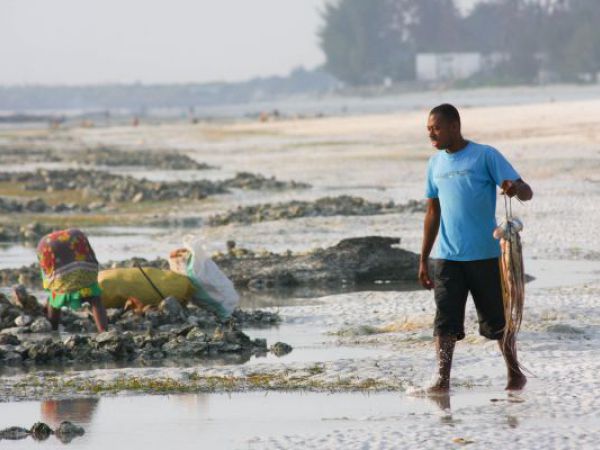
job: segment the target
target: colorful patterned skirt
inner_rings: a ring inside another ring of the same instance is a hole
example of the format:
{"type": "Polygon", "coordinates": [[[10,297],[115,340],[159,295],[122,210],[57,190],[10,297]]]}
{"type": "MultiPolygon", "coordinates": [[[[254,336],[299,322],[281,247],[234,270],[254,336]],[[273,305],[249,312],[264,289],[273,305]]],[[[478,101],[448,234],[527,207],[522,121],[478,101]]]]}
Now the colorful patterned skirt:
{"type": "Polygon", "coordinates": [[[40,264],[44,289],[49,292],[49,302],[52,307],[59,308],[65,306],[75,309],[80,308],[82,301],[100,296],[101,292],[98,282],[98,262],[86,236],[82,231],[73,228],[54,232],[42,238],[37,246],[37,254],[40,264]]]}

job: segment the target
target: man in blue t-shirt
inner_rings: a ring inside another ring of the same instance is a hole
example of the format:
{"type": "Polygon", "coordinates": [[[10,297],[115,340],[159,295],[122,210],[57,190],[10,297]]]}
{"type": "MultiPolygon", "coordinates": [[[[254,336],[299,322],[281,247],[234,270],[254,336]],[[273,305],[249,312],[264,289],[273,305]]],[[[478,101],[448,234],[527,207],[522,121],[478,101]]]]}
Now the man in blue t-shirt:
{"type": "MultiPolygon", "coordinates": [[[[456,341],[464,338],[464,319],[467,296],[471,292],[477,310],[480,334],[490,339],[501,340],[505,323],[499,267],[500,246],[493,233],[495,227],[496,185],[507,195],[524,201],[532,199],[532,191],[506,159],[494,148],[465,140],[462,135],[460,117],[456,108],[448,103],[436,107],[430,113],[427,126],[432,145],[439,151],[429,159],[426,188],[427,208],[419,272],[419,279],[424,288],[434,289],[436,308],[434,331],[439,368],[439,376],[428,392],[445,392],[449,391],[452,357],[456,341]],[[433,277],[429,274],[429,256],[439,231],[439,238],[435,254],[433,277]]],[[[519,368],[516,352],[500,345],[508,371],[507,390],[520,390],[528,380],[519,368]]]]}

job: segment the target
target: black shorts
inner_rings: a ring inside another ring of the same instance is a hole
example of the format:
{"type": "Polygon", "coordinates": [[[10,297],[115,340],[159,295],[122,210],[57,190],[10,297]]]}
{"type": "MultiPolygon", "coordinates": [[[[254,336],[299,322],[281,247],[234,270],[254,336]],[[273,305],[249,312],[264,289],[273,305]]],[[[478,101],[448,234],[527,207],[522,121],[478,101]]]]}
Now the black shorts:
{"type": "Polygon", "coordinates": [[[502,337],[505,324],[499,264],[498,258],[469,261],[434,260],[434,293],[436,305],[436,312],[434,324],[434,336],[455,336],[459,341],[465,337],[464,328],[465,309],[468,293],[472,294],[476,308],[479,324],[479,333],[489,339],[497,340],[502,337]]]}

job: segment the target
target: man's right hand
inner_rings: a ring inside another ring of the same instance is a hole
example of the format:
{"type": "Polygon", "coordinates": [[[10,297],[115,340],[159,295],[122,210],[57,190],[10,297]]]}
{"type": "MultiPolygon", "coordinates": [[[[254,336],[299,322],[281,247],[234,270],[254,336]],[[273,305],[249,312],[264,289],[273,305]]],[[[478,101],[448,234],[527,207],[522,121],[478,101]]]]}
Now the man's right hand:
{"type": "Polygon", "coordinates": [[[434,282],[430,279],[429,274],[428,265],[427,261],[420,261],[419,267],[419,271],[418,275],[420,283],[425,289],[431,290],[434,286],[434,282]]]}

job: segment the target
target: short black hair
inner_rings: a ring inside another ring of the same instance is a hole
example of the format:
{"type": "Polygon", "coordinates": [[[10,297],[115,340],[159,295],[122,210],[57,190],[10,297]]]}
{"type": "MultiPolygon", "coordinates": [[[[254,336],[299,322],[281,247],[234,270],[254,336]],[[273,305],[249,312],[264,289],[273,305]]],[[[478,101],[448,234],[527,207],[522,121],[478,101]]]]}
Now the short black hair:
{"type": "Polygon", "coordinates": [[[437,106],[430,111],[430,115],[438,115],[442,117],[446,120],[450,122],[456,122],[460,123],[461,122],[459,113],[456,107],[450,104],[442,104],[437,106]]]}

